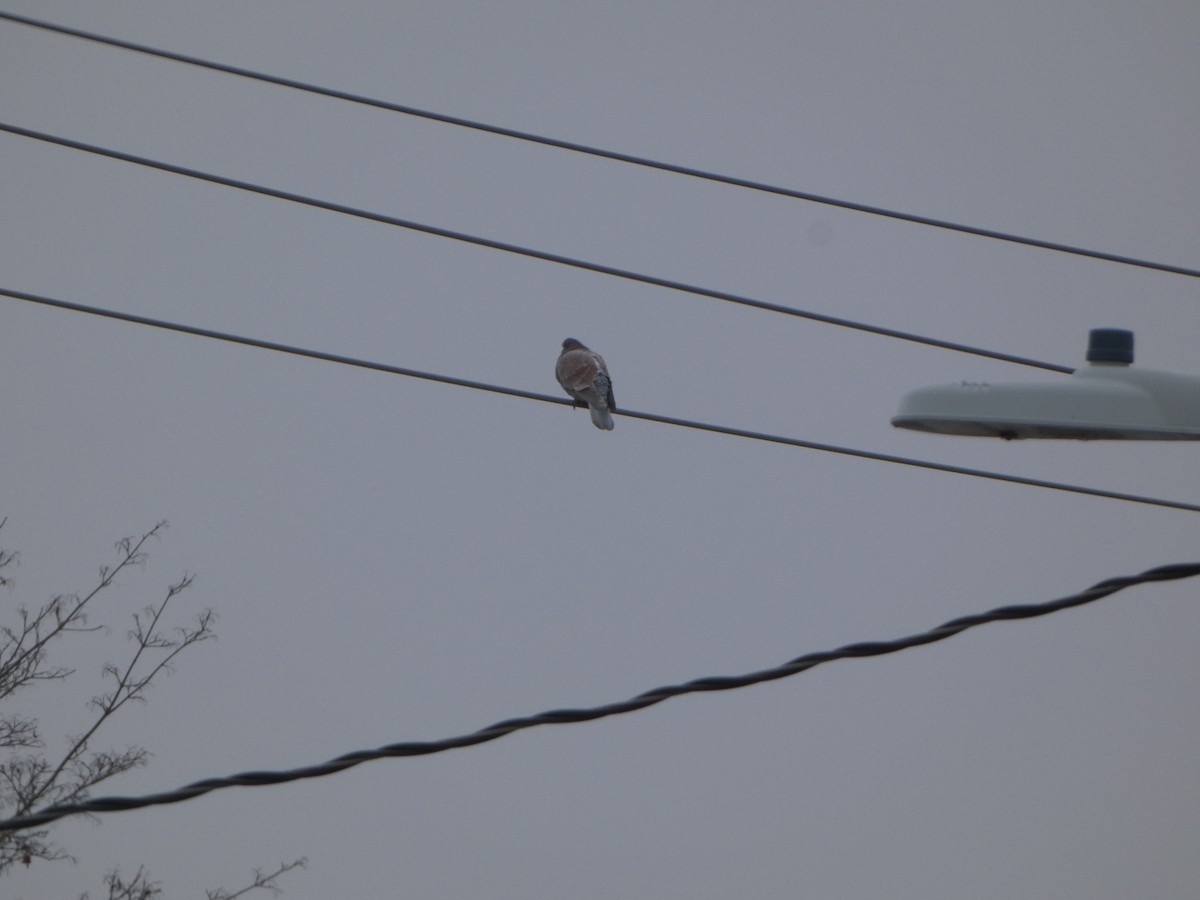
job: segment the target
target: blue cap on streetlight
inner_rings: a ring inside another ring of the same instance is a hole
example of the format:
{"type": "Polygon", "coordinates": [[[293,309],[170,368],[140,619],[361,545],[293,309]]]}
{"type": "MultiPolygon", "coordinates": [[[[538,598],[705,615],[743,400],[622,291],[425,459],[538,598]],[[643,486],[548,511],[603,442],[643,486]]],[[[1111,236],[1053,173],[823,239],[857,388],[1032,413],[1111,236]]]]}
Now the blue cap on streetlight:
{"type": "Polygon", "coordinates": [[[1089,342],[1086,358],[1088,362],[1112,362],[1130,364],[1134,361],[1134,335],[1132,331],[1122,329],[1103,328],[1090,330],[1089,342]]]}

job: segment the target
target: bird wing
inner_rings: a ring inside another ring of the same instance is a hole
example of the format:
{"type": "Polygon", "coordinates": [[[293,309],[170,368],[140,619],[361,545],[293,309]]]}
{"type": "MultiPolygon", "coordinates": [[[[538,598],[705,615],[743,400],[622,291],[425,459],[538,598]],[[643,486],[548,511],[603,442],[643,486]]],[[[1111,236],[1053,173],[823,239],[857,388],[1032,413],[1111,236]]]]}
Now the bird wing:
{"type": "Polygon", "coordinates": [[[588,350],[576,349],[562,353],[556,365],[556,377],[562,387],[569,392],[584,391],[591,387],[603,369],[603,361],[595,354],[588,350]]]}
{"type": "MultiPolygon", "coordinates": [[[[593,383],[594,392],[598,397],[603,398],[604,406],[611,410],[616,410],[611,379],[606,370],[602,369],[598,373],[593,383]]],[[[603,365],[602,359],[600,364],[603,365]]]]}

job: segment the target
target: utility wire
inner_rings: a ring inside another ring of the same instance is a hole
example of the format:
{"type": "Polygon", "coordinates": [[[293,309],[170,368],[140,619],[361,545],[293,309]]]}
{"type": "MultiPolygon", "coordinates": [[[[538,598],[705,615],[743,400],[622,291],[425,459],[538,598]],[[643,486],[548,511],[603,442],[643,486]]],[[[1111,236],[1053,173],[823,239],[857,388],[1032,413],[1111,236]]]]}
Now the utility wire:
{"type": "Polygon", "coordinates": [[[198,180],[439,237],[636,282],[882,336],[1031,367],[1069,374],[1073,369],[1061,365],[1003,353],[823,314],[637,272],[408,220],[226,177],[0,122],[0,131],[198,180]]]}
{"type": "Polygon", "coordinates": [[[182,802],[221,788],[240,786],[263,786],[331,775],[368,761],[429,755],[488,742],[534,726],[579,723],[640,710],[684,694],[730,690],[789,677],[834,660],[880,656],[947,639],[982,624],[1033,618],[1091,603],[1133,585],[1187,578],[1200,574],[1200,563],[1166,565],[1137,575],[1107,579],[1078,594],[1040,604],[1001,607],[987,612],[954,619],[926,632],[892,640],[850,644],[834,650],[809,653],[778,666],[741,675],[708,677],[647,691],[625,701],[589,708],[557,709],[526,717],[508,719],[474,732],[441,740],[394,743],[377,749],[352,752],[318,765],[282,771],[250,771],[222,778],[204,779],[176,790],[136,797],[108,797],[48,807],[35,813],[0,821],[0,833],[41,826],[68,815],[119,811],[182,802]]]}
{"type": "Polygon", "coordinates": [[[143,54],[318,95],[446,124],[661,171],[843,209],[1026,246],[1192,277],[1200,277],[1200,270],[1063,244],[835,198],[666,162],[440,113],[204,59],[0,11],[0,19],[23,25],[143,54]]]}
{"type": "MultiPolygon", "coordinates": [[[[345,365],[548,403],[573,406],[572,400],[529,391],[433,373],[269,341],[66,301],[0,287],[0,295],[32,303],[160,329],[345,365]]],[[[1200,505],[1031,478],[892,455],[657,414],[621,409],[613,412],[626,417],[765,442],[914,467],[1035,487],[1200,513],[1200,505]]]]}

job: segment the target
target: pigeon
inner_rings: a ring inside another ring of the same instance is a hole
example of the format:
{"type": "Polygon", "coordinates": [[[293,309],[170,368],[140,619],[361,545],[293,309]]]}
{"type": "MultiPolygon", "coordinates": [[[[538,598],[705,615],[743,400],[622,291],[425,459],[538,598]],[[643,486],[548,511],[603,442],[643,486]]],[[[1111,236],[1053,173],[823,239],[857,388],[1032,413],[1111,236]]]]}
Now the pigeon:
{"type": "Polygon", "coordinates": [[[555,368],[556,378],[568,395],[589,408],[592,422],[597,428],[608,431],[613,430],[614,424],[611,412],[616,410],[611,381],[606,365],[602,357],[589,349],[576,339],[570,338],[563,341],[562,349],[555,368]]]}

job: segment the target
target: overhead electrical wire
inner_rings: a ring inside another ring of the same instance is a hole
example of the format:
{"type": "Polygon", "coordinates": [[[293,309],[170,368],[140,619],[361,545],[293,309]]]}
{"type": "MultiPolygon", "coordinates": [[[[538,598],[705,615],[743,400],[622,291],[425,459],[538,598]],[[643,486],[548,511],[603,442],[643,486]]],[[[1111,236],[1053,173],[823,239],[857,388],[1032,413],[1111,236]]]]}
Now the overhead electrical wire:
{"type": "MultiPolygon", "coordinates": [[[[345,365],[526,399],[569,406],[574,404],[568,399],[499,385],[443,375],[209,329],[47,297],[27,292],[0,287],[0,295],[40,305],[236,344],[345,365]]],[[[1200,505],[964,467],[858,449],[622,408],[616,414],[631,418],[760,441],[877,461],[1053,490],[1200,513],[1200,505]]]]}
{"type": "Polygon", "coordinates": [[[1200,269],[1163,263],[1019,235],[817,194],[662,161],[445,114],[231,65],[1,11],[1,20],[159,58],[322,96],[441,123],[647,168],[842,209],[1025,246],[1191,277],[1200,277],[1200,269]]]}
{"type": "Polygon", "coordinates": [[[1080,593],[1045,603],[1002,607],[983,613],[956,618],[926,632],[892,640],[855,643],[833,650],[808,653],[775,667],[736,676],[707,677],[647,691],[627,700],[596,707],[552,710],[535,715],[504,720],[477,731],[439,740],[395,743],[375,749],[352,752],[320,764],[283,771],[254,771],[199,781],[176,790],[135,797],[105,797],[47,807],[37,812],[0,821],[0,833],[42,826],[68,815],[121,811],[180,802],[226,787],[263,786],[327,776],[373,760],[424,756],[481,744],[536,726],[580,723],[637,711],[685,694],[731,690],[793,676],[830,661],[880,656],[943,640],[983,624],[1034,618],[1091,603],[1134,585],[1194,577],[1200,573],[1200,562],[1159,567],[1138,575],[1107,579],[1080,593]]]}
{"type": "Polygon", "coordinates": [[[37,131],[6,123],[0,123],[0,131],[23,137],[214,184],[447,239],[631,281],[809,320],[886,337],[1025,366],[1069,374],[1074,369],[1062,365],[999,352],[801,309],[594,262],[426,224],[227,177],[37,131]]]}

